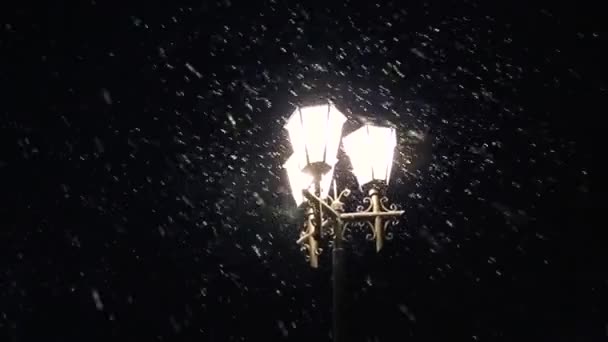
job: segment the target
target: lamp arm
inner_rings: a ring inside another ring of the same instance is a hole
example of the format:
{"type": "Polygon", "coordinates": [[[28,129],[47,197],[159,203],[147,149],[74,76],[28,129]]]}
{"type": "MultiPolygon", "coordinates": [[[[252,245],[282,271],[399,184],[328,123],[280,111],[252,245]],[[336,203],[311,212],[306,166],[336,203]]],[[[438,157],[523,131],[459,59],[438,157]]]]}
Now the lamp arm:
{"type": "Polygon", "coordinates": [[[399,217],[403,215],[405,211],[402,210],[398,211],[376,212],[361,212],[343,213],[339,215],[342,220],[347,220],[354,221],[366,219],[373,219],[377,217],[399,217]]]}
{"type": "Polygon", "coordinates": [[[341,215],[337,213],[333,208],[320,198],[315,195],[307,189],[303,189],[303,194],[308,200],[316,202],[320,204],[334,219],[339,219],[341,215]]]}

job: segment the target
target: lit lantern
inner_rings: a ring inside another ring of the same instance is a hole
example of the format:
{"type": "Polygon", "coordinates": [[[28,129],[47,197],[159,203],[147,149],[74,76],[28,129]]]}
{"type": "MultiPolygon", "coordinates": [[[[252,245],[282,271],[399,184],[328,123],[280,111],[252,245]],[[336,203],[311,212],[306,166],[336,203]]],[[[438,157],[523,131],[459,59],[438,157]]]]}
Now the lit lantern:
{"type": "MultiPolygon", "coordinates": [[[[298,159],[294,153],[283,166],[286,169],[290,185],[293,198],[298,206],[304,203],[305,199],[302,193],[303,190],[307,189],[314,193],[315,192],[314,185],[314,176],[307,171],[302,171],[298,162],[298,159]]],[[[320,192],[321,198],[328,198],[329,193],[333,176],[334,170],[333,166],[329,171],[321,177],[320,186],[320,192]]]]}
{"type": "Polygon", "coordinates": [[[331,171],[337,160],[337,154],[342,133],[342,128],[346,118],[332,103],[320,105],[303,107],[298,107],[288,120],[285,127],[288,131],[290,140],[297,163],[303,170],[307,170],[314,174],[316,173],[325,174],[331,171]]]}
{"type": "Polygon", "coordinates": [[[396,136],[396,132],[394,128],[369,125],[365,125],[342,139],[345,151],[349,158],[353,167],[353,172],[361,186],[373,181],[382,181],[388,184],[392,167],[394,151],[397,141],[396,136]]]}

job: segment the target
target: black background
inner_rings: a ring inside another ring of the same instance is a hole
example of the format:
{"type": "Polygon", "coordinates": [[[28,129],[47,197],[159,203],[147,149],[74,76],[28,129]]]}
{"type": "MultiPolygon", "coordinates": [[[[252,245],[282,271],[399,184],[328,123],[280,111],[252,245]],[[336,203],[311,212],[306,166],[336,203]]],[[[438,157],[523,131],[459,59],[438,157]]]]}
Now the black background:
{"type": "MultiPolygon", "coordinates": [[[[0,113],[0,341],[53,341],[82,340],[187,341],[330,340],[331,315],[330,262],[327,247],[319,270],[310,270],[296,243],[301,216],[292,201],[282,165],[291,152],[283,124],[296,105],[331,98],[348,117],[347,131],[366,121],[392,122],[398,129],[400,139],[388,197],[407,211],[404,220],[393,229],[395,237],[378,256],[362,230],[353,230],[348,255],[349,328],[353,341],[601,341],[607,334],[606,292],[608,284],[599,239],[593,238],[590,216],[592,126],[600,125],[606,93],[606,32],[601,26],[600,8],[583,4],[547,5],[512,2],[500,5],[479,1],[404,2],[342,1],[309,2],[224,0],[134,4],[88,1],[50,5],[21,3],[2,10],[0,79],[2,87],[0,113]]],[[[337,184],[357,189],[346,158],[342,155],[337,184]]],[[[352,210],[363,195],[356,191],[348,207],[352,210]]]]}

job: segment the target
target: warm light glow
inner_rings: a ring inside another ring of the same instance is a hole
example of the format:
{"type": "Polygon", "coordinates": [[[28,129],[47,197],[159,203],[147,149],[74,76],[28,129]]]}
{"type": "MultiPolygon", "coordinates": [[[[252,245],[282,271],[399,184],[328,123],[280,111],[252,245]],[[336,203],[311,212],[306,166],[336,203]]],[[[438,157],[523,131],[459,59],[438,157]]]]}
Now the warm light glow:
{"type": "MultiPolygon", "coordinates": [[[[301,170],[298,160],[295,154],[292,154],[285,164],[282,166],[286,169],[290,185],[293,198],[298,206],[302,204],[305,200],[305,199],[301,192],[305,189],[308,189],[314,193],[314,185],[313,181],[314,179],[312,175],[306,172],[301,170]]],[[[333,166],[329,172],[322,176],[320,184],[321,190],[321,198],[328,198],[334,171],[333,166]]]]}
{"type": "MultiPolygon", "coordinates": [[[[324,199],[328,197],[332,183],[334,172],[334,168],[333,165],[329,172],[322,176],[320,184],[320,197],[324,199]]],[[[314,192],[314,185],[313,185],[308,189],[314,192]]]]}
{"type": "Polygon", "coordinates": [[[396,132],[394,128],[365,125],[347,136],[343,140],[345,151],[349,157],[353,168],[353,172],[361,186],[375,180],[379,180],[384,181],[388,184],[392,167],[394,150],[396,146],[396,132]]]}
{"type": "Polygon", "coordinates": [[[317,163],[325,163],[328,167],[333,167],[337,161],[337,153],[342,133],[342,127],[347,118],[332,104],[328,104],[304,107],[297,108],[287,122],[285,127],[288,131],[290,140],[294,153],[297,157],[299,165],[303,168],[310,164],[317,163]]]}
{"type": "Polygon", "coordinates": [[[295,154],[292,155],[283,166],[287,173],[292,195],[295,201],[298,206],[304,202],[304,198],[302,194],[302,189],[307,188],[312,180],[310,176],[301,171],[298,161],[295,154]]]}

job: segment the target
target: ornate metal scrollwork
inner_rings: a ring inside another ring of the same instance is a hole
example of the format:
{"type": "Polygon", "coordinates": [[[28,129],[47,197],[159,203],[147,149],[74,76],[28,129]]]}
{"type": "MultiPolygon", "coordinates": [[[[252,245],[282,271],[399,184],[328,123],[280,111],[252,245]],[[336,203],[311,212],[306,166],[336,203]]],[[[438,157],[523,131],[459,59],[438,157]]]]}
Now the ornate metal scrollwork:
{"type": "Polygon", "coordinates": [[[346,241],[350,241],[352,240],[352,236],[351,232],[350,227],[349,227],[351,223],[349,222],[345,222],[343,226],[342,233],[342,238],[346,241]]]}
{"type": "Polygon", "coordinates": [[[341,191],[336,200],[337,201],[341,201],[342,197],[349,197],[351,193],[350,189],[346,188],[345,189],[341,191]]]}
{"type": "Polygon", "coordinates": [[[392,220],[388,220],[384,222],[384,227],[383,227],[386,241],[387,240],[391,240],[394,238],[394,234],[389,230],[388,229],[389,226],[397,226],[399,222],[399,220],[398,219],[394,219],[392,220]]]}
{"type": "Polygon", "coordinates": [[[298,244],[305,244],[306,239],[313,236],[314,235],[316,230],[315,229],[314,224],[308,224],[308,221],[304,226],[305,229],[300,232],[300,236],[298,240],[295,242],[298,244]]]}
{"type": "Polygon", "coordinates": [[[386,212],[397,211],[398,209],[397,205],[394,203],[390,204],[387,209],[385,204],[390,200],[386,197],[382,197],[380,201],[381,206],[382,210],[386,212]]]}
{"type": "MultiPolygon", "coordinates": [[[[384,229],[385,239],[388,240],[392,240],[394,236],[392,232],[388,230],[389,226],[394,226],[398,225],[400,219],[396,217],[391,219],[384,222],[383,231],[384,229]]],[[[382,210],[386,212],[395,212],[398,210],[398,206],[394,203],[391,203],[387,209],[386,202],[387,204],[389,200],[387,197],[383,197],[380,202],[382,207],[382,210]]]]}
{"type": "Polygon", "coordinates": [[[302,249],[308,252],[307,256],[312,266],[317,268],[318,260],[317,256],[321,254],[322,250],[318,245],[318,240],[326,236],[331,236],[330,247],[345,240],[349,240],[352,226],[355,225],[365,229],[366,225],[370,230],[365,239],[376,242],[376,250],[380,251],[385,240],[391,240],[394,236],[388,229],[390,225],[396,225],[403,211],[397,210],[397,204],[388,204],[388,197],[381,197],[378,188],[370,190],[369,196],[362,198],[363,205],[358,205],[355,212],[344,212],[344,204],[341,199],[348,197],[351,193],[349,189],[345,189],[336,196],[323,199],[309,192],[304,191],[304,195],[309,199],[309,206],[305,228],[301,233],[297,243],[302,243],[302,249]]]}
{"type": "Polygon", "coordinates": [[[373,205],[371,197],[364,197],[363,199],[363,203],[368,204],[366,208],[364,205],[358,205],[356,209],[357,212],[371,212],[373,208],[373,205]]]}
{"type": "Polygon", "coordinates": [[[371,221],[363,221],[365,222],[361,222],[362,226],[366,225],[370,228],[371,232],[366,234],[366,240],[371,241],[375,240],[377,237],[376,230],[375,232],[374,226],[371,221]]]}
{"type": "Polygon", "coordinates": [[[328,228],[328,232],[329,236],[334,237],[335,235],[335,230],[333,225],[330,225],[328,228]]]}

